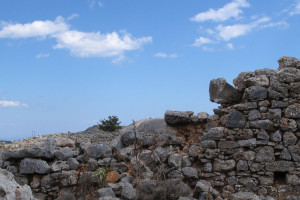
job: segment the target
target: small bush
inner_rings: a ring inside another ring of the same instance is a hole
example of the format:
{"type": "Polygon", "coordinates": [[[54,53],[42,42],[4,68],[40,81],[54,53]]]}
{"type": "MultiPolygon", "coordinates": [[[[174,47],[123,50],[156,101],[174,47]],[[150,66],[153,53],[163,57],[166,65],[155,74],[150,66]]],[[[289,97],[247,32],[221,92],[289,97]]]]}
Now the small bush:
{"type": "Polygon", "coordinates": [[[105,187],[106,185],[106,181],[107,173],[111,171],[111,169],[106,167],[101,167],[103,168],[98,168],[96,172],[95,171],[94,175],[99,178],[100,184],[101,187],[105,187]]]}
{"type": "Polygon", "coordinates": [[[122,126],[119,126],[121,122],[119,122],[119,120],[117,116],[109,116],[108,119],[100,120],[99,129],[105,131],[115,131],[122,128],[120,127],[122,126]]]}

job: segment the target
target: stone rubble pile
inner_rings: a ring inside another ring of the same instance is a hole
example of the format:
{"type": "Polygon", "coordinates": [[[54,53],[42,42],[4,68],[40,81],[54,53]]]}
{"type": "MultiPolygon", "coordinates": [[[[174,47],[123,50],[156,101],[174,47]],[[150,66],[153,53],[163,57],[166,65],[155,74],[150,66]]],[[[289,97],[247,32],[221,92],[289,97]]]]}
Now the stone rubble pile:
{"type": "MultiPolygon", "coordinates": [[[[21,187],[31,186],[33,195],[38,199],[52,199],[61,200],[68,199],[131,200],[135,199],[146,200],[201,200],[214,199],[245,200],[300,199],[300,134],[300,60],[290,57],[281,57],[279,61],[279,70],[265,69],[240,73],[234,81],[235,88],[228,84],[224,78],[212,80],[209,87],[210,100],[217,103],[221,104],[211,116],[204,112],[195,115],[190,111],[166,111],[164,119],[149,119],[140,121],[123,129],[120,134],[113,134],[115,138],[111,141],[107,142],[92,141],[86,138],[70,138],[63,143],[58,137],[49,137],[40,145],[12,150],[0,151],[0,167],[14,174],[15,179],[21,187]],[[104,173],[104,179],[99,178],[99,174],[104,173]]],[[[7,195],[0,190],[0,199],[7,195]]]]}

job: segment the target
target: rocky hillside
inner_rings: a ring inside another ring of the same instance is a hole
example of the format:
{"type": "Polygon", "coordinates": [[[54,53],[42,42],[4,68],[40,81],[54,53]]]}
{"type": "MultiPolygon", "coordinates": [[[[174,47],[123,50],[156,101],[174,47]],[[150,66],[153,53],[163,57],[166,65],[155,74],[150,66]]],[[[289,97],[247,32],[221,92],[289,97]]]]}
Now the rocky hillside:
{"type": "Polygon", "coordinates": [[[10,180],[13,175],[17,186],[11,189],[1,184],[7,175],[0,176],[0,198],[8,198],[9,194],[19,195],[22,199],[93,199],[110,200],[117,199],[132,200],[136,199],[145,200],[168,199],[173,200],[216,199],[245,200],[300,199],[300,60],[290,57],[283,57],[278,60],[279,66],[278,70],[268,69],[262,69],[251,72],[242,72],[233,82],[235,86],[231,86],[224,78],[215,79],[211,81],[209,88],[210,100],[221,105],[214,110],[214,116],[203,112],[196,114],[190,111],[166,111],[164,119],[146,119],[112,133],[99,131],[94,127],[79,133],[56,134],[32,138],[6,145],[1,146],[0,174],[9,174],[10,180]],[[15,188],[21,187],[28,192],[24,195],[15,188]],[[27,185],[31,188],[29,192],[27,185]]]}

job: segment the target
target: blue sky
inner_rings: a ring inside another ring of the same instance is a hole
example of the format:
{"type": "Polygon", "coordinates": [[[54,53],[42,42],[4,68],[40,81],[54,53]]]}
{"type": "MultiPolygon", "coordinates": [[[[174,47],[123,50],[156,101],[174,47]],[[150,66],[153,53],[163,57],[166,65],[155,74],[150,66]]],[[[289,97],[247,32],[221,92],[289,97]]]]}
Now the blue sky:
{"type": "Polygon", "coordinates": [[[117,115],[124,126],[135,120],[152,117],[162,117],[167,109],[176,110],[191,110],[196,113],[204,111],[210,113],[218,105],[209,102],[208,86],[211,79],[223,77],[230,83],[241,72],[264,68],[278,68],[277,59],[282,56],[290,56],[299,57],[300,47],[300,0],[266,0],[262,1],[238,0],[189,1],[177,0],[168,1],[162,0],[83,0],[79,1],[69,0],[22,0],[1,0],[0,8],[0,139],[21,139],[32,135],[84,130],[110,115],[117,115]]]}

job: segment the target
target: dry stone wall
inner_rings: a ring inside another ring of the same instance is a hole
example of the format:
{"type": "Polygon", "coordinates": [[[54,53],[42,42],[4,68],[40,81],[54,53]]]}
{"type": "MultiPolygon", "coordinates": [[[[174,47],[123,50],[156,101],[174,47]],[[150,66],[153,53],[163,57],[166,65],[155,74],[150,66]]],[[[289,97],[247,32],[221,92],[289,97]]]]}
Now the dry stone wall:
{"type": "MultiPolygon", "coordinates": [[[[300,199],[300,60],[290,57],[283,57],[279,59],[279,70],[265,69],[240,73],[232,86],[223,78],[212,80],[209,87],[210,100],[217,103],[221,104],[212,115],[202,112],[196,115],[190,111],[166,111],[164,119],[151,119],[143,120],[122,129],[120,133],[106,133],[108,138],[115,137],[113,141],[100,142],[95,139],[98,133],[89,133],[89,137],[84,137],[83,133],[62,140],[59,136],[54,137],[50,136],[40,145],[27,146],[23,148],[8,150],[0,150],[0,167],[6,170],[0,173],[10,171],[20,186],[28,189],[27,185],[31,187],[32,192],[36,199],[52,199],[61,200],[68,199],[131,200],[135,199],[146,200],[199,200],[216,199],[245,200],[300,199]],[[95,173],[106,174],[102,180],[95,173]]],[[[0,198],[6,199],[12,191],[5,190],[0,188],[0,198]]],[[[28,197],[20,195],[24,200],[28,197]]]]}

